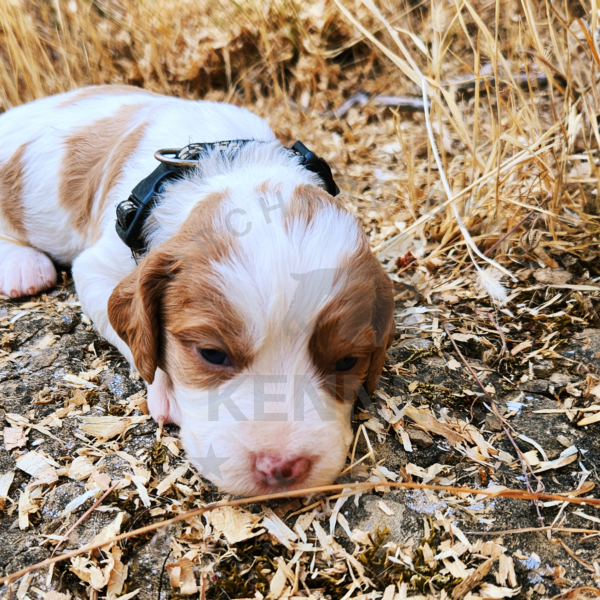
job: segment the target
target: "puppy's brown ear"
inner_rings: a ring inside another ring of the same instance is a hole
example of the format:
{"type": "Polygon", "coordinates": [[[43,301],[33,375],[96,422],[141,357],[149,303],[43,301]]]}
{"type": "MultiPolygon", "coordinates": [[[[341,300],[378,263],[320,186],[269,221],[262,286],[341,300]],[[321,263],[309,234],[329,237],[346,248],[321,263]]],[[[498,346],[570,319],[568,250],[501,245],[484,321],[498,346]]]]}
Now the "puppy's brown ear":
{"type": "Polygon", "coordinates": [[[393,283],[378,263],[377,266],[379,272],[376,279],[377,283],[376,296],[373,318],[373,327],[375,331],[377,348],[371,355],[371,359],[364,385],[366,391],[369,395],[373,393],[377,386],[385,363],[387,350],[393,342],[396,331],[394,316],[393,283]]]}
{"type": "Polygon", "coordinates": [[[156,250],[146,256],[133,272],[123,279],[114,290],[108,301],[108,315],[111,325],[119,336],[128,346],[132,352],[136,367],[147,383],[153,383],[158,363],[161,328],[161,303],[165,290],[173,275],[169,262],[162,251],[156,250]]]}

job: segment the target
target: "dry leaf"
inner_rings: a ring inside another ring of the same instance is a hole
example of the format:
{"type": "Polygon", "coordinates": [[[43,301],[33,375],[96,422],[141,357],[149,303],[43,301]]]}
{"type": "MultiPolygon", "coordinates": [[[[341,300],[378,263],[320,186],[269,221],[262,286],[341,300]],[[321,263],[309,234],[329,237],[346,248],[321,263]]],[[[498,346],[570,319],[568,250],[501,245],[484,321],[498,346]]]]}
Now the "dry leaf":
{"type": "Polygon", "coordinates": [[[532,345],[533,345],[531,341],[527,340],[518,344],[511,349],[511,356],[515,356],[520,352],[528,348],[532,347],[532,345]]]}
{"type": "Polygon", "coordinates": [[[453,430],[449,426],[438,421],[434,416],[429,409],[424,409],[420,410],[411,405],[407,405],[404,409],[404,414],[415,422],[416,426],[432,433],[443,436],[450,444],[454,445],[467,440],[463,435],[453,430]]]}

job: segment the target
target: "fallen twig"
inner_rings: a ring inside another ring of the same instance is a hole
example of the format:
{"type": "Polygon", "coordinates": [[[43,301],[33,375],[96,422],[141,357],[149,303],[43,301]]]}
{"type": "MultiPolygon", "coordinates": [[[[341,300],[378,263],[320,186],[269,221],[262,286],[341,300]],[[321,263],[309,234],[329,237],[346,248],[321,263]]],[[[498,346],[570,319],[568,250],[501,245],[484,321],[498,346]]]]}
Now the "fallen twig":
{"type": "Polygon", "coordinates": [[[105,546],[109,543],[114,543],[166,527],[181,521],[187,520],[218,508],[238,506],[282,499],[287,499],[331,492],[340,492],[345,489],[348,496],[361,492],[364,493],[371,489],[385,487],[401,489],[427,490],[457,494],[473,494],[490,498],[501,497],[522,500],[553,501],[558,500],[581,505],[600,506],[600,499],[575,497],[567,498],[558,494],[541,494],[528,491],[511,489],[497,490],[483,490],[431,484],[422,484],[407,482],[367,482],[352,484],[336,484],[320,487],[268,494],[247,498],[212,503],[206,506],[188,511],[170,519],[142,527],[116,536],[109,541],[103,540],[45,560],[0,578],[0,584],[10,584],[29,572],[37,570],[105,546]]]}
{"type": "Polygon", "coordinates": [[[51,557],[53,557],[57,551],[64,542],[75,529],[89,516],[120,483],[120,480],[117,480],[78,520],[74,523],[62,537],[53,551],[51,557]]]}
{"type": "Polygon", "coordinates": [[[591,572],[595,574],[596,572],[593,566],[589,562],[585,561],[579,557],[577,555],[561,538],[556,538],[552,540],[551,539],[551,543],[556,543],[560,544],[567,553],[572,558],[580,564],[586,569],[591,572]]]}
{"type": "MultiPolygon", "coordinates": [[[[528,466],[531,471],[531,473],[538,483],[538,491],[543,491],[544,487],[539,477],[537,477],[510,433],[508,424],[504,418],[500,414],[494,401],[491,402],[491,407],[494,414],[499,420],[503,430],[509,440],[517,453],[521,464],[523,473],[525,480],[527,489],[533,493],[527,470],[528,466]]],[[[541,514],[538,501],[534,499],[534,503],[540,522],[544,523],[544,518],[541,514]]]]}
{"type": "Polygon", "coordinates": [[[535,532],[551,531],[569,533],[575,533],[592,534],[587,537],[593,537],[593,535],[600,535],[600,531],[589,529],[563,527],[543,526],[541,527],[532,527],[509,530],[478,532],[469,531],[471,532],[466,532],[467,535],[484,536],[499,536],[524,533],[535,532]]]}

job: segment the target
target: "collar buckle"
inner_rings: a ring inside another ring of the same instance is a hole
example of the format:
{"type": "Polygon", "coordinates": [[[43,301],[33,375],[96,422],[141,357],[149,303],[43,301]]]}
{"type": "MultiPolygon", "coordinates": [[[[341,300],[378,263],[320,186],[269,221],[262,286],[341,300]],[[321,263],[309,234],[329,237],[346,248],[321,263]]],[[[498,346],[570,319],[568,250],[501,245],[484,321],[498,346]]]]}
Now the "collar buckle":
{"type": "Polygon", "coordinates": [[[135,186],[128,199],[118,204],[116,211],[117,215],[116,230],[121,240],[132,250],[132,256],[137,260],[146,250],[146,242],[143,235],[143,228],[155,205],[158,194],[160,193],[165,182],[179,178],[182,171],[182,167],[160,162],[162,163],[147,177],[135,186]]]}

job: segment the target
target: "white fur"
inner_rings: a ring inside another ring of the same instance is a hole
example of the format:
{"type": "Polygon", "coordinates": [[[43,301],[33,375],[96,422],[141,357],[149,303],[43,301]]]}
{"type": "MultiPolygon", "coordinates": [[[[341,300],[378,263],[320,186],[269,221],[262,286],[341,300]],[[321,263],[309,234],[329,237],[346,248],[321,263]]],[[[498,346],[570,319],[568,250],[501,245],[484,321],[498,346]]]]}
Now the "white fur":
{"type": "MultiPolygon", "coordinates": [[[[107,314],[107,302],[116,285],[136,267],[129,250],[115,234],[115,205],[127,198],[133,187],[158,165],[152,154],[160,148],[231,139],[258,139],[273,143],[251,144],[236,154],[213,153],[184,179],[168,185],[146,228],[151,249],[173,237],[194,206],[210,193],[228,190],[228,199],[222,204],[219,219],[239,233],[249,228],[247,235],[239,236],[236,253],[223,263],[213,263],[215,283],[239,311],[251,333],[255,359],[250,368],[216,390],[193,389],[179,381],[170,390],[167,375],[159,370],[149,390],[149,407],[156,420],[178,422],[189,459],[200,467],[211,452],[222,460],[219,479],[213,472],[206,475],[227,491],[245,495],[267,491],[254,472],[256,456],[308,457],[312,467],[302,486],[319,485],[333,481],[344,464],[351,439],[350,406],[337,403],[320,389],[322,384],[308,353],[308,344],[317,313],[343,284],[345,260],[357,251],[363,237],[355,218],[334,206],[321,211],[308,227],[297,221],[287,232],[283,225],[284,208],[266,211],[254,188],[268,180],[281,193],[262,196],[270,208],[289,199],[296,185],[319,182],[280,146],[265,121],[245,110],[229,105],[138,94],[90,97],[65,108],[58,108],[73,92],[41,100],[9,111],[0,117],[0,162],[7,160],[24,141],[30,141],[25,154],[24,197],[28,243],[36,249],[0,242],[0,284],[3,294],[18,286],[23,295],[52,285],[56,274],[47,256],[59,263],[72,264],[75,283],[85,312],[92,318],[99,332],[133,364],[131,351],[110,326],[107,314]],[[142,143],[125,166],[122,179],[112,193],[102,216],[102,234],[94,244],[91,235],[77,233],[57,200],[58,176],[63,158],[62,140],[78,127],[110,115],[125,103],[142,105],[132,126],[149,121],[142,143]],[[218,421],[210,420],[210,398],[234,388],[231,399],[237,408],[232,416],[226,405],[219,406],[218,421]],[[298,285],[307,274],[311,275],[303,290],[298,285]],[[260,410],[280,415],[259,417],[260,410]]],[[[8,225],[0,221],[0,235],[11,235],[8,225]]]]}

